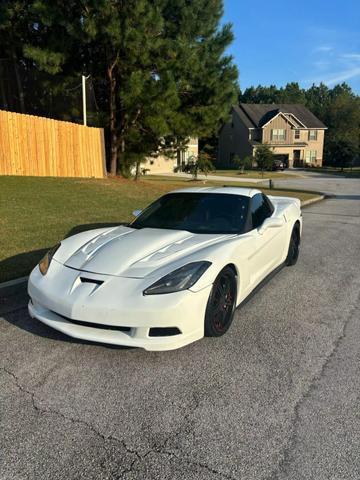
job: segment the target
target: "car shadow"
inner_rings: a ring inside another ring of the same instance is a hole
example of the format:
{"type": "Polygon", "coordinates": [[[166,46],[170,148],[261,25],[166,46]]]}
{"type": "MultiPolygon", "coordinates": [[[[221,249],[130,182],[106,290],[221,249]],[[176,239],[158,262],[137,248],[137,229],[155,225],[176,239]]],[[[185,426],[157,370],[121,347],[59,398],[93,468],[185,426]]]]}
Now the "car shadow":
{"type": "MultiPolygon", "coordinates": [[[[95,343],[73,338],[55,330],[30,317],[27,311],[28,296],[27,293],[27,281],[18,285],[2,288],[0,294],[0,317],[9,323],[23,330],[35,335],[53,340],[71,343],[87,345],[92,345],[95,343]]],[[[27,276],[44,255],[50,247],[17,254],[0,261],[0,272],[13,271],[22,271],[18,276],[27,276]]],[[[75,226],[63,237],[67,238],[78,233],[93,229],[111,227],[129,224],[123,223],[99,223],[83,224],[75,226]]],[[[110,349],[133,350],[137,350],[136,348],[98,343],[96,343],[110,349]]]]}
{"type": "Polygon", "coordinates": [[[360,195],[352,194],[347,195],[345,194],[337,194],[333,197],[336,199],[347,200],[360,200],[360,195]]]}
{"type": "MultiPolygon", "coordinates": [[[[5,289],[6,293],[2,295],[0,309],[0,319],[5,321],[14,326],[28,333],[51,340],[54,340],[68,343],[86,345],[94,345],[95,342],[91,342],[84,340],[73,338],[58,331],[44,324],[37,320],[30,317],[27,310],[28,297],[27,292],[27,285],[25,281],[15,289],[5,289]]],[[[137,348],[99,343],[95,344],[111,349],[122,350],[137,350],[137,348]]]]}

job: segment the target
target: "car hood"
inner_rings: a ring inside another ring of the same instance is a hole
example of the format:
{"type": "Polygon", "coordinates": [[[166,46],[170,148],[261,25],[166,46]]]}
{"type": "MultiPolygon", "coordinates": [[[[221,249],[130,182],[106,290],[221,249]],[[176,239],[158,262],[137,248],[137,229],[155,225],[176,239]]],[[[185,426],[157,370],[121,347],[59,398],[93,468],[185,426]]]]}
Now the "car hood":
{"type": "Polygon", "coordinates": [[[69,267],[79,270],[101,274],[138,278],[149,276],[153,271],[181,258],[196,252],[207,246],[217,243],[227,237],[231,237],[234,235],[208,234],[196,234],[181,230],[173,230],[146,228],[142,229],[134,229],[129,227],[121,226],[97,233],[91,239],[84,242],[80,240],[82,244],[75,249],[69,254],[67,259],[57,255],[53,258],[69,267]]]}

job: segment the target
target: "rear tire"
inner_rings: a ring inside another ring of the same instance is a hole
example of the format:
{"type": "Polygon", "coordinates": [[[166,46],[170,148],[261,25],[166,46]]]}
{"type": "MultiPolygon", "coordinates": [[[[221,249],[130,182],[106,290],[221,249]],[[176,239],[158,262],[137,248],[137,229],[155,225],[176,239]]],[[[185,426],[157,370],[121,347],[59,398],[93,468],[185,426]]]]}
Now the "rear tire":
{"type": "Polygon", "coordinates": [[[232,322],[236,306],[237,286],[236,276],[232,268],[227,266],[220,272],[214,282],[208,301],[205,316],[205,336],[212,337],[219,337],[225,334],[232,322]]]}
{"type": "Polygon", "coordinates": [[[292,266],[296,264],[299,256],[300,240],[300,228],[298,224],[296,224],[293,228],[290,240],[288,252],[285,262],[286,267],[287,266],[292,266]]]}

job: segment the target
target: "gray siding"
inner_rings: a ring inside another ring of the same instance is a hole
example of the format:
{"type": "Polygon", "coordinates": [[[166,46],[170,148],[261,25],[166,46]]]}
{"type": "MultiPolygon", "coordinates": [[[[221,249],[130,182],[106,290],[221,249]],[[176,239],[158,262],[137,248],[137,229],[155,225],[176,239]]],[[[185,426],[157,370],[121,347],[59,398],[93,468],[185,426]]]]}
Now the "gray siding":
{"type": "Polygon", "coordinates": [[[225,124],[221,130],[219,136],[218,150],[217,167],[224,167],[231,166],[231,158],[233,155],[237,155],[241,158],[252,154],[252,147],[249,141],[249,130],[242,122],[237,114],[232,110],[232,121],[225,124]]]}

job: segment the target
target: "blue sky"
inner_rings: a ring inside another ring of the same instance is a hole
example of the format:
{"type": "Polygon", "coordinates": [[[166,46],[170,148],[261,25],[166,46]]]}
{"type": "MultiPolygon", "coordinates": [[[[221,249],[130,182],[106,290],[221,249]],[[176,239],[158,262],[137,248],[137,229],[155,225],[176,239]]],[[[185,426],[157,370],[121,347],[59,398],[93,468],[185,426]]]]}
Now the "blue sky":
{"type": "Polygon", "coordinates": [[[350,84],[356,93],[360,94],[360,0],[303,0],[299,1],[289,0],[224,0],[225,11],[224,22],[232,22],[235,40],[229,50],[240,71],[240,86],[242,90],[251,85],[267,85],[274,84],[281,86],[291,81],[298,81],[302,87],[309,87],[313,83],[317,84],[322,81],[331,87],[344,81],[350,84]]]}

